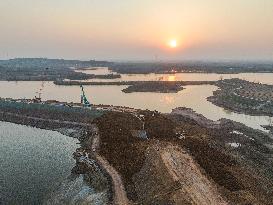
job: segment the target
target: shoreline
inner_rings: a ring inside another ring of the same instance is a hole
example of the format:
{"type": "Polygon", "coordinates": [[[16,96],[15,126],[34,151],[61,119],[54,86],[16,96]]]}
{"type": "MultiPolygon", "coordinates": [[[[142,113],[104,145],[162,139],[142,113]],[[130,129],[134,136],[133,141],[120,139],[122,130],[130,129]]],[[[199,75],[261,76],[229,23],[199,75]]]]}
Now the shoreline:
{"type": "Polygon", "coordinates": [[[183,86],[190,85],[204,85],[208,84],[213,85],[217,82],[215,81],[120,81],[102,82],[89,82],[73,81],[65,81],[62,80],[58,81],[54,81],[54,84],[59,85],[71,86],[78,85],[116,85],[120,86],[125,85],[138,85],[148,83],[146,84],[152,83],[165,84],[172,83],[176,83],[183,86]]]}
{"type": "Polygon", "coordinates": [[[218,81],[214,84],[218,87],[218,90],[214,91],[212,96],[208,97],[207,100],[213,104],[217,106],[233,112],[241,114],[245,114],[253,116],[264,116],[273,117],[273,86],[271,85],[250,82],[245,80],[237,79],[228,79],[224,80],[218,81]]]}
{"type": "MultiPolygon", "coordinates": [[[[236,203],[240,204],[256,202],[269,205],[272,199],[269,195],[272,188],[267,181],[273,174],[271,154],[273,156],[273,141],[272,134],[250,128],[240,123],[225,119],[214,122],[188,108],[175,108],[172,113],[164,114],[154,111],[109,106],[102,115],[95,116],[92,121],[88,121],[81,115],[80,121],[70,121],[70,119],[78,119],[78,114],[71,108],[67,108],[69,113],[73,114],[73,118],[61,116],[59,120],[50,118],[52,110],[49,109],[47,114],[42,114],[39,119],[32,109],[41,109],[34,104],[29,107],[23,107],[22,103],[14,102],[17,106],[6,105],[9,110],[5,109],[2,105],[1,110],[0,118],[38,126],[50,126],[56,129],[66,125],[69,129],[89,125],[81,140],[81,146],[74,154],[78,165],[73,169],[73,173],[85,174],[87,180],[99,190],[109,190],[109,201],[118,204],[142,203],[146,204],[153,203],[169,203],[180,204],[181,200],[191,203],[219,204],[218,202],[236,203]],[[267,192],[263,191],[264,186],[268,188],[267,192]],[[188,173],[176,175],[175,172],[188,173]],[[195,185],[201,183],[202,189],[195,185]],[[33,112],[26,112],[28,108],[33,112]]],[[[86,112],[91,112],[88,118],[97,112],[82,108],[86,112]]],[[[96,110],[106,106],[97,106],[96,110]]],[[[52,105],[46,105],[52,109],[52,105]]]]}
{"type": "Polygon", "coordinates": [[[106,82],[91,82],[69,81],[54,81],[55,86],[56,85],[67,86],[77,86],[81,85],[88,86],[95,86],[93,85],[106,86],[111,85],[120,86],[127,85],[128,87],[124,89],[122,89],[122,92],[127,93],[142,92],[146,92],[167,93],[177,93],[182,90],[185,89],[181,86],[196,85],[215,85],[215,81],[128,81],[106,82]]]}
{"type": "Polygon", "coordinates": [[[211,102],[212,104],[224,109],[231,112],[239,114],[243,114],[255,117],[255,116],[262,117],[269,117],[269,118],[273,117],[273,115],[269,115],[265,113],[255,112],[244,110],[237,109],[239,110],[237,110],[233,107],[231,107],[225,106],[217,102],[217,100],[214,100],[212,97],[214,96],[211,96],[207,98],[207,101],[211,102]]]}
{"type": "MultiPolygon", "coordinates": [[[[129,203],[124,190],[120,189],[122,182],[119,175],[111,165],[107,161],[104,157],[100,156],[98,152],[99,148],[99,138],[98,131],[95,124],[91,124],[71,121],[66,121],[50,119],[46,119],[2,111],[0,111],[0,121],[13,123],[47,130],[56,131],[66,136],[78,139],[80,146],[73,154],[76,161],[75,167],[71,171],[72,175],[85,176],[84,181],[92,188],[96,190],[106,189],[108,204],[111,200],[115,204],[127,204],[129,203]],[[115,185],[117,180],[119,180],[119,185],[115,185]],[[123,191],[123,194],[119,193],[123,191]]],[[[109,110],[115,110],[119,112],[127,111],[131,113],[134,109],[118,106],[117,107],[104,105],[96,107],[109,110]]],[[[47,201],[54,200],[49,198],[45,200],[47,201]]]]}

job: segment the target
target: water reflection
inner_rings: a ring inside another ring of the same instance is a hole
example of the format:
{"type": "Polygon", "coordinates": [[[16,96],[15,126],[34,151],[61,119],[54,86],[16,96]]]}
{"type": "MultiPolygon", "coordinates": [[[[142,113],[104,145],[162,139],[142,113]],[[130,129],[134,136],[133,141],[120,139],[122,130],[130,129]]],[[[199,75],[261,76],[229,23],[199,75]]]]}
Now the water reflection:
{"type": "Polygon", "coordinates": [[[170,105],[174,104],[175,100],[173,96],[163,96],[163,98],[159,101],[162,103],[170,105]]]}
{"type": "Polygon", "coordinates": [[[175,75],[171,75],[170,76],[169,75],[167,79],[169,79],[166,81],[176,81],[176,76],[175,75]]]}
{"type": "MultiPolygon", "coordinates": [[[[85,80],[88,81],[102,81],[100,82],[107,81],[158,81],[162,80],[166,81],[172,81],[172,79],[174,79],[178,81],[216,81],[221,79],[225,79],[238,78],[246,80],[253,82],[258,82],[268,84],[273,84],[273,73],[250,73],[230,74],[226,74],[204,73],[184,73],[162,74],[156,74],[153,73],[149,74],[121,74],[121,78],[117,79],[95,79],[85,80]],[[170,76],[170,80],[169,79],[170,76]]],[[[101,69],[93,70],[83,70],[80,72],[84,72],[90,74],[110,74],[113,72],[108,70],[108,68],[99,68],[101,69]]]]}
{"type": "Polygon", "coordinates": [[[50,192],[59,186],[60,183],[69,176],[75,163],[72,154],[77,147],[77,140],[72,138],[67,137],[56,132],[45,130],[4,122],[0,122],[0,188],[0,203],[7,204],[40,204],[45,196],[50,192]]]}
{"type": "MultiPolygon", "coordinates": [[[[200,86],[184,86],[185,89],[177,93],[132,93],[126,94],[120,91],[128,86],[85,86],[86,95],[87,95],[91,103],[100,104],[119,105],[143,109],[156,110],[165,113],[169,113],[173,108],[180,107],[187,107],[192,109],[210,119],[217,120],[221,118],[225,118],[240,122],[257,129],[262,129],[260,125],[268,125],[268,117],[264,116],[252,116],[230,112],[224,109],[214,105],[206,100],[206,98],[212,95],[213,91],[217,90],[217,86],[207,85],[200,86]]],[[[50,82],[46,82],[44,86],[43,93],[42,95],[44,100],[49,100],[53,99],[61,101],[72,102],[80,102],[80,88],[77,86],[57,86],[50,82]]],[[[16,83],[12,82],[2,82],[0,84],[0,93],[1,97],[22,98],[33,98],[37,89],[40,87],[40,82],[20,82],[16,83]]]]}

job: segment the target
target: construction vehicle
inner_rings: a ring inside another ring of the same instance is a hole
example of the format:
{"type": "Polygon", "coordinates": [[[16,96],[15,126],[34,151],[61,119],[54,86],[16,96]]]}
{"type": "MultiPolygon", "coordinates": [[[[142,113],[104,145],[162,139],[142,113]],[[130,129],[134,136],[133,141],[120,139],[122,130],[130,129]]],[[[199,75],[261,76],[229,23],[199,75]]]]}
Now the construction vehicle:
{"type": "Polygon", "coordinates": [[[82,85],[80,85],[82,93],[81,96],[81,104],[83,104],[83,106],[87,107],[91,107],[91,105],[87,98],[85,94],[84,89],[82,85]]]}
{"type": "Polygon", "coordinates": [[[41,84],[41,88],[40,86],[39,91],[36,92],[37,96],[35,95],[34,99],[33,97],[33,101],[34,103],[38,103],[42,102],[42,97],[41,99],[42,91],[43,91],[45,82],[42,82],[41,84]]]}

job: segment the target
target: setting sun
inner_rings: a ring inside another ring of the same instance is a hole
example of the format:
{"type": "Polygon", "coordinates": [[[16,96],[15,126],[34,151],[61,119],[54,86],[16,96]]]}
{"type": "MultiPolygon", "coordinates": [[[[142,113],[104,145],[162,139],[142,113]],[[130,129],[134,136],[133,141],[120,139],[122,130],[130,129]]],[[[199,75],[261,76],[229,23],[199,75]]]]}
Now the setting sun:
{"type": "Polygon", "coordinates": [[[169,46],[172,48],[176,48],[177,46],[177,41],[174,39],[169,41],[169,46]]]}

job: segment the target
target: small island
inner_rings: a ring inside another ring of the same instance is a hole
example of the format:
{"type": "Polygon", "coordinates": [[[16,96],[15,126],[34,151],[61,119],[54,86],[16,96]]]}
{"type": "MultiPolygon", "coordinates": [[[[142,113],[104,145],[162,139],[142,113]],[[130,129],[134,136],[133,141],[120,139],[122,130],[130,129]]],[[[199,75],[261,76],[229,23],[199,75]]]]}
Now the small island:
{"type": "Polygon", "coordinates": [[[168,93],[176,93],[184,89],[183,88],[182,86],[193,85],[214,85],[216,81],[121,81],[95,82],[97,81],[88,82],[76,81],[72,80],[68,81],[60,80],[56,80],[53,84],[67,86],[83,85],[87,86],[102,85],[110,85],[123,86],[127,85],[130,86],[122,90],[124,93],[143,92],[149,92],[168,93]]]}
{"type": "Polygon", "coordinates": [[[170,93],[176,93],[182,90],[183,90],[183,88],[179,82],[173,82],[161,81],[157,81],[151,82],[153,81],[147,81],[149,82],[136,83],[122,90],[122,91],[126,93],[139,92],[151,92],[170,93]]]}

